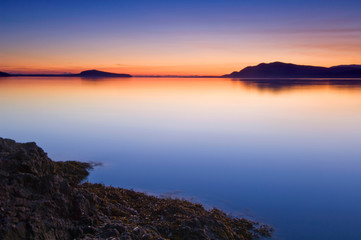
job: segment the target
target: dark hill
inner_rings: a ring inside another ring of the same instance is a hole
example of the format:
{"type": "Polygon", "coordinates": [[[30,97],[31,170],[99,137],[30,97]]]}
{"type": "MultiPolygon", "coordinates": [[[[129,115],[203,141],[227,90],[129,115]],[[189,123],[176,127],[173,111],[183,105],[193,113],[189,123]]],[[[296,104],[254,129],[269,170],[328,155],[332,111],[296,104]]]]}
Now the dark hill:
{"type": "Polygon", "coordinates": [[[127,74],[120,74],[107,72],[95,70],[87,70],[80,73],[79,76],[84,77],[94,78],[107,77],[132,77],[131,75],[127,74]]]}
{"type": "Polygon", "coordinates": [[[10,76],[10,74],[3,72],[0,71],[0,77],[6,77],[10,76]]]}
{"type": "Polygon", "coordinates": [[[333,68],[340,68],[355,69],[361,69],[361,65],[358,65],[354,64],[352,65],[341,65],[330,67],[333,68]]]}
{"type": "Polygon", "coordinates": [[[232,72],[231,74],[225,75],[222,77],[243,78],[361,78],[361,68],[355,66],[359,65],[344,65],[332,67],[330,68],[313,66],[290,64],[291,63],[274,62],[272,63],[262,63],[256,66],[249,66],[238,72],[232,72]]]}
{"type": "Polygon", "coordinates": [[[205,210],[202,205],[179,199],[159,198],[130,190],[105,186],[101,184],[82,183],[83,179],[89,174],[88,170],[92,168],[92,164],[73,161],[61,162],[55,162],[50,159],[45,152],[34,143],[21,144],[9,139],[0,139],[0,240],[41,239],[63,240],[78,239],[132,239],[136,240],[195,239],[199,240],[216,239],[240,239],[247,240],[258,239],[263,236],[270,236],[271,228],[243,218],[234,218],[217,209],[205,210]]]}

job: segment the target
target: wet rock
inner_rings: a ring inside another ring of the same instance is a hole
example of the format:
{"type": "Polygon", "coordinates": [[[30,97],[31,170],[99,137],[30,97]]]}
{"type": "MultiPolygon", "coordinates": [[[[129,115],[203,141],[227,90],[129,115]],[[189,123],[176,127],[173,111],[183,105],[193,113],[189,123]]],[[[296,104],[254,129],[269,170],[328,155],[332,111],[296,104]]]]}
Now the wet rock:
{"type": "Polygon", "coordinates": [[[27,239],[119,239],[128,240],[132,239],[147,240],[160,239],[241,239],[246,240],[271,236],[272,229],[268,225],[263,225],[244,219],[233,218],[216,209],[207,211],[201,205],[178,199],[160,198],[120,188],[108,187],[101,184],[81,183],[88,175],[92,165],[88,163],[82,163],[74,161],[64,162],[53,162],[42,149],[34,143],[19,144],[12,140],[0,138],[0,240],[27,239]]]}

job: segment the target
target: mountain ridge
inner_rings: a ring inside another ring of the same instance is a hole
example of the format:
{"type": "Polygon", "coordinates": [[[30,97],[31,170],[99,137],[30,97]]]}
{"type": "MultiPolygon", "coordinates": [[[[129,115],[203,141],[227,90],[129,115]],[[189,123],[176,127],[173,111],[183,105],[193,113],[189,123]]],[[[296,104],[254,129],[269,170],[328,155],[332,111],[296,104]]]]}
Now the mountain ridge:
{"type": "Polygon", "coordinates": [[[258,77],[265,78],[361,78],[361,65],[341,65],[330,67],[325,67],[306,65],[299,65],[290,63],[276,62],[272,62],[270,63],[262,63],[255,66],[249,66],[239,71],[235,71],[230,74],[223,75],[222,77],[241,78],[254,78],[258,77]]]}

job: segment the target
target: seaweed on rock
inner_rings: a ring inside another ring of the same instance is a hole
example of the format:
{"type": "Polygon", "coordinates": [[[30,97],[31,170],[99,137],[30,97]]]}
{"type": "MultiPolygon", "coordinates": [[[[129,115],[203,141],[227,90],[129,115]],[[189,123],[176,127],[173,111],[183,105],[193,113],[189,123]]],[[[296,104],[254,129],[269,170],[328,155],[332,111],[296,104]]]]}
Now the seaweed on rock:
{"type": "Polygon", "coordinates": [[[93,164],[73,161],[63,162],[54,162],[48,158],[46,153],[34,143],[21,144],[12,140],[0,138],[0,193],[0,239],[105,239],[109,238],[122,239],[236,239],[248,240],[271,236],[272,228],[243,218],[234,218],[217,209],[205,210],[202,205],[179,199],[161,198],[125,189],[105,186],[101,184],[81,183],[88,175],[93,164]]]}

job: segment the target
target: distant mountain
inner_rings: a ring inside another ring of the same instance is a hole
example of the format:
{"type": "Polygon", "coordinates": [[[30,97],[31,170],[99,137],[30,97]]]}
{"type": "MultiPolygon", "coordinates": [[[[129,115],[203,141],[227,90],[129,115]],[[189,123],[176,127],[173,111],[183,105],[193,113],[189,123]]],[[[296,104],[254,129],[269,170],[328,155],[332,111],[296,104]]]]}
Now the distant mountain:
{"type": "Polygon", "coordinates": [[[82,72],[79,74],[75,74],[83,77],[93,78],[106,77],[132,77],[131,75],[127,74],[121,74],[106,72],[95,70],[87,70],[82,72]]]}
{"type": "MultiPolygon", "coordinates": [[[[37,77],[74,77],[93,78],[98,78],[121,77],[132,77],[131,75],[127,74],[122,74],[106,72],[95,70],[87,70],[77,74],[64,73],[66,74],[11,74],[11,76],[16,76],[16,77],[20,76],[37,77]]],[[[1,73],[0,71],[0,75],[1,77],[1,73]]],[[[6,76],[10,76],[9,74],[6,76]]]]}
{"type": "Polygon", "coordinates": [[[11,75],[5,72],[0,72],[0,77],[7,77],[11,75]]]}
{"type": "Polygon", "coordinates": [[[361,65],[342,65],[328,68],[324,67],[290,64],[291,63],[274,62],[272,63],[262,63],[256,66],[249,66],[238,72],[233,72],[230,74],[225,75],[222,77],[241,78],[361,78],[361,65]]]}
{"type": "Polygon", "coordinates": [[[354,64],[352,65],[340,65],[332,67],[330,68],[339,68],[340,67],[345,68],[360,69],[361,69],[361,65],[358,65],[354,64]]]}

